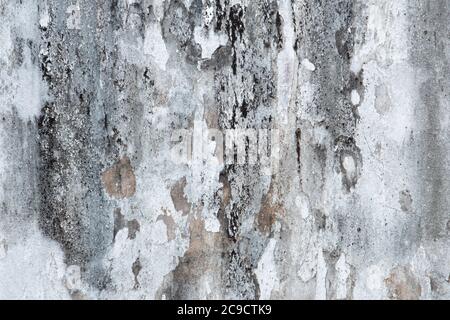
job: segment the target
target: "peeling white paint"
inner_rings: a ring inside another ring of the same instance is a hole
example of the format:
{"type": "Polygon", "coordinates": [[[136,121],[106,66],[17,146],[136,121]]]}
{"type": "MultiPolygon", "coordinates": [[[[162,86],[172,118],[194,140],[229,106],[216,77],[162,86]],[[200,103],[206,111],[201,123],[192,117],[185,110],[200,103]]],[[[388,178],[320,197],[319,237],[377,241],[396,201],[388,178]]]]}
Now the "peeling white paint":
{"type": "Polygon", "coordinates": [[[307,70],[312,72],[316,70],[316,69],[315,65],[308,59],[307,58],[303,59],[301,63],[303,67],[307,70]]]}
{"type": "Polygon", "coordinates": [[[3,14],[9,16],[9,21],[0,27],[0,40],[2,44],[0,47],[0,75],[0,108],[0,113],[6,113],[16,110],[21,118],[26,121],[32,119],[40,114],[43,103],[47,98],[47,88],[41,78],[40,66],[33,62],[32,52],[29,46],[22,44],[22,52],[23,60],[20,65],[16,65],[11,62],[10,57],[14,49],[13,37],[10,31],[18,29],[23,32],[19,35],[26,39],[33,39],[33,35],[37,33],[37,25],[38,17],[37,8],[30,3],[25,3],[21,6],[13,7],[3,14]]]}
{"type": "Polygon", "coordinates": [[[161,70],[166,71],[166,64],[169,58],[169,55],[165,45],[164,39],[162,38],[160,25],[157,23],[151,23],[146,32],[144,43],[144,53],[151,56],[151,57],[155,63],[161,70]]]}
{"type": "Polygon", "coordinates": [[[276,239],[270,239],[264,252],[261,258],[255,271],[258,280],[260,291],[260,299],[270,299],[273,291],[278,288],[279,282],[275,263],[274,258],[276,243],[276,239]]]}

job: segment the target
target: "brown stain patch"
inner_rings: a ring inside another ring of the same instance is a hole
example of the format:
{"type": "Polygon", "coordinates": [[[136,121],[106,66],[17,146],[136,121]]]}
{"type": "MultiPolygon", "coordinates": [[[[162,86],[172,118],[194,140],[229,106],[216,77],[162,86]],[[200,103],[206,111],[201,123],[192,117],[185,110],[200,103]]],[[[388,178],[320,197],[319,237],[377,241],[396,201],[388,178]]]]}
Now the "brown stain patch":
{"type": "MultiPolygon", "coordinates": [[[[203,220],[192,217],[189,224],[190,242],[188,249],[180,259],[176,268],[165,277],[162,287],[158,290],[157,297],[164,297],[175,300],[186,299],[198,299],[202,298],[201,288],[206,274],[214,275],[213,270],[221,270],[223,248],[222,247],[223,234],[219,233],[212,233],[205,230],[204,224],[203,220]]],[[[220,286],[221,279],[214,277],[209,285],[216,286],[220,286]]],[[[221,288],[220,287],[216,288],[211,288],[213,293],[221,288]]]]}
{"type": "Polygon", "coordinates": [[[421,287],[419,281],[409,268],[400,266],[393,269],[390,274],[388,278],[385,279],[385,283],[389,291],[389,298],[399,300],[416,300],[420,298],[421,294],[421,287]]]}
{"type": "Polygon", "coordinates": [[[224,221],[224,210],[229,203],[231,198],[231,187],[229,182],[225,175],[220,175],[220,181],[223,186],[221,194],[221,201],[218,218],[221,222],[221,231],[217,233],[208,232],[205,228],[205,224],[203,220],[196,217],[193,209],[189,216],[189,246],[183,257],[181,257],[175,270],[166,276],[163,285],[158,291],[157,296],[162,297],[163,295],[171,299],[193,299],[202,298],[199,288],[201,288],[206,274],[208,274],[212,277],[211,286],[215,286],[218,288],[210,288],[213,293],[223,289],[222,285],[223,281],[222,276],[215,271],[223,269],[225,249],[231,245],[226,235],[226,221],[224,221]]]}
{"type": "Polygon", "coordinates": [[[170,193],[174,206],[177,211],[181,211],[183,215],[187,215],[189,213],[191,206],[184,193],[184,190],[186,186],[187,182],[185,177],[184,177],[177,182],[175,184],[172,188],[170,193]]]}
{"type": "Polygon", "coordinates": [[[277,215],[282,214],[284,210],[283,206],[278,202],[276,190],[275,189],[273,179],[272,181],[269,190],[262,200],[261,204],[261,208],[257,216],[256,223],[259,231],[263,234],[267,235],[271,232],[273,224],[275,223],[277,215]]]}
{"type": "Polygon", "coordinates": [[[122,199],[131,197],[135,194],[136,190],[136,179],[129,157],[125,157],[104,172],[103,171],[101,178],[106,191],[110,196],[115,198],[122,199]]]}

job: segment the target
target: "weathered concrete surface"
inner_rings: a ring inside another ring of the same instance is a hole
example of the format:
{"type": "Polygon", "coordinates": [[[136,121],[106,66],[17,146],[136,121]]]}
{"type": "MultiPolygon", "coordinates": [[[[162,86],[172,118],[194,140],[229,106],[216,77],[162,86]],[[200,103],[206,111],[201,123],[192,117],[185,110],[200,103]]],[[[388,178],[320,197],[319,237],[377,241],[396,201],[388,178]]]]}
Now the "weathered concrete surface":
{"type": "Polygon", "coordinates": [[[450,3],[445,0],[333,0],[327,1],[291,0],[72,0],[0,0],[0,299],[211,299],[226,298],[249,299],[450,299],[449,120],[450,3]],[[187,164],[174,161],[173,148],[179,146],[173,135],[181,129],[191,130],[193,150],[200,141],[207,150],[217,153],[222,138],[203,140],[197,137],[211,128],[223,133],[249,129],[279,130],[279,144],[271,144],[280,150],[279,167],[267,173],[260,162],[250,163],[251,136],[245,148],[247,161],[207,161],[194,155],[187,164]]]}

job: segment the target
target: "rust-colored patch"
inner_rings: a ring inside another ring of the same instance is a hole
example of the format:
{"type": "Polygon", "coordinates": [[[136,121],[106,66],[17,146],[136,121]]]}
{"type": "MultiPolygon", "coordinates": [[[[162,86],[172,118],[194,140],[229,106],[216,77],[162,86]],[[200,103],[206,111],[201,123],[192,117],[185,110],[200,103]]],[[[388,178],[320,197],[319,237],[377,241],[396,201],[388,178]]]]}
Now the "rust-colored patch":
{"type": "Polygon", "coordinates": [[[257,216],[257,220],[256,221],[258,229],[261,233],[265,234],[269,234],[276,219],[277,214],[281,214],[284,210],[283,205],[279,203],[277,199],[273,180],[272,181],[269,190],[266,195],[262,198],[261,208],[257,216]]]}
{"type": "Polygon", "coordinates": [[[389,296],[391,299],[402,300],[416,300],[420,298],[421,294],[421,287],[419,282],[417,278],[410,269],[406,267],[400,266],[393,269],[390,274],[388,278],[385,279],[385,283],[389,291],[389,296]]]}
{"type": "Polygon", "coordinates": [[[104,172],[103,172],[101,177],[102,181],[107,193],[112,197],[120,199],[132,197],[136,191],[136,178],[132,167],[130,161],[129,157],[124,157],[118,162],[110,168],[104,172]]]}
{"type": "Polygon", "coordinates": [[[184,189],[187,183],[185,177],[184,177],[178,181],[172,188],[170,193],[171,195],[172,201],[176,210],[181,211],[183,215],[187,215],[190,211],[191,205],[188,201],[184,193],[184,189]]]}

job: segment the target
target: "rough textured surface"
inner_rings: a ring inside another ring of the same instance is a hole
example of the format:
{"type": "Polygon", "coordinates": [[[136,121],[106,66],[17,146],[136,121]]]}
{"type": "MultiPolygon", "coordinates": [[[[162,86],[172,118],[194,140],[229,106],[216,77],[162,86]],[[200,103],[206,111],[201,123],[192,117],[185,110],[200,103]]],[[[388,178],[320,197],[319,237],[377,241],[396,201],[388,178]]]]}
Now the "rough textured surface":
{"type": "Polygon", "coordinates": [[[450,153],[449,122],[450,3],[446,0],[255,0],[38,0],[0,0],[0,298],[39,299],[286,299],[450,299],[450,153]]]}

